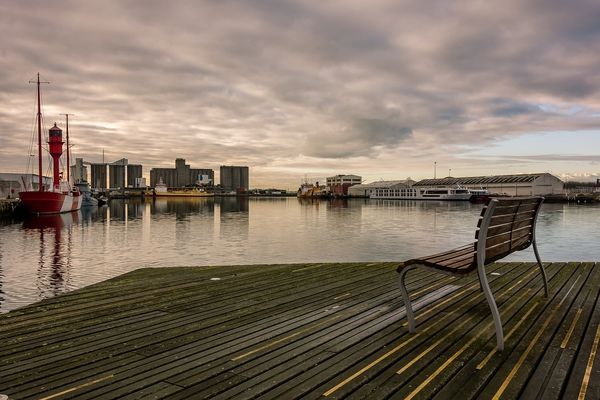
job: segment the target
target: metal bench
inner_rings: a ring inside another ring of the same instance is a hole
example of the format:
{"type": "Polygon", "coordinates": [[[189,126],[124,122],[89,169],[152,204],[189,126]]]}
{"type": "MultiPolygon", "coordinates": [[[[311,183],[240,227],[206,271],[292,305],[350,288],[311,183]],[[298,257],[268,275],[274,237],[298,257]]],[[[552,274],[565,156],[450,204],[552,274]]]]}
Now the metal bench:
{"type": "Polygon", "coordinates": [[[397,271],[400,275],[400,289],[405,304],[409,330],[412,334],[415,330],[415,320],[409,296],[405,284],[405,279],[408,272],[414,268],[419,267],[454,276],[462,277],[477,271],[481,288],[486,298],[494,320],[498,350],[502,351],[504,347],[504,336],[499,312],[485,273],[485,266],[495,261],[499,260],[516,251],[524,250],[533,244],[534,253],[543,278],[545,294],[548,298],[548,287],[546,275],[540,259],[535,240],[535,229],[537,216],[543,201],[543,197],[522,197],[518,198],[494,198],[487,201],[480,216],[475,237],[475,242],[459,248],[430,256],[408,260],[398,267],[397,271]]]}

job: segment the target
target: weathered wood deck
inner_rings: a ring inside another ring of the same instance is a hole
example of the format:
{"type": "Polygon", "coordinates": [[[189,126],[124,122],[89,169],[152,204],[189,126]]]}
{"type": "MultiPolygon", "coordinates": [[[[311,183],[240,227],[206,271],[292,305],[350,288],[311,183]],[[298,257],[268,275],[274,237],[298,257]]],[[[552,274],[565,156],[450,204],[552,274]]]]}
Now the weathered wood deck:
{"type": "Polygon", "coordinates": [[[441,399],[470,398],[600,398],[600,360],[596,356],[600,333],[600,263],[553,263],[547,266],[551,298],[544,299],[541,279],[532,264],[515,263],[495,264],[490,270],[491,285],[499,304],[506,338],[506,350],[496,353],[492,318],[474,277],[461,280],[420,271],[409,275],[409,290],[416,300],[417,334],[408,334],[393,263],[366,264],[323,264],[144,269],[0,316],[0,392],[13,398],[76,399],[193,398],[237,399],[262,398],[386,398],[403,399],[435,397],[441,399]],[[419,311],[419,303],[429,305],[419,311]]]}

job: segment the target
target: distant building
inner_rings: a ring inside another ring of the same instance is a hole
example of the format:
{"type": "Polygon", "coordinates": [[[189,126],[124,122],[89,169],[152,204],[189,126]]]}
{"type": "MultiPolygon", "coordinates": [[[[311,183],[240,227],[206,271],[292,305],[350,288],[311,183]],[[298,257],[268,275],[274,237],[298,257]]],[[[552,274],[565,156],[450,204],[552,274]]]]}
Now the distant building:
{"type": "Polygon", "coordinates": [[[75,182],[87,181],[87,168],[84,164],[84,162],[83,158],[76,158],[76,160],[75,164],[71,166],[71,172],[70,170],[71,178],[72,179],[74,183],[75,182]]]}
{"type": "MultiPolygon", "coordinates": [[[[37,190],[39,189],[38,182],[38,174],[6,173],[0,173],[0,198],[17,198],[20,191],[37,190]]],[[[52,184],[52,178],[43,176],[42,180],[44,187],[49,188],[52,184]]]]}
{"type": "Polygon", "coordinates": [[[108,188],[108,178],[107,163],[90,163],[91,176],[90,185],[92,188],[99,189],[103,190],[108,188]]]}
{"type": "Polygon", "coordinates": [[[326,184],[330,189],[331,193],[335,195],[348,195],[348,188],[352,186],[360,184],[362,180],[362,177],[355,175],[340,175],[342,174],[326,178],[326,184]]]}
{"type": "Polygon", "coordinates": [[[134,188],[143,188],[147,187],[146,180],[146,178],[142,177],[137,177],[139,178],[135,178],[134,188]]]}
{"type": "Polygon", "coordinates": [[[246,166],[220,166],[220,185],[224,191],[235,191],[239,193],[246,193],[249,189],[249,168],[246,166]]]}
{"type": "Polygon", "coordinates": [[[153,168],[150,172],[150,186],[154,187],[161,181],[169,187],[182,187],[198,185],[211,186],[214,184],[214,171],[211,169],[195,169],[186,164],[184,159],[179,158],[175,160],[175,168],[153,168]]]}
{"type": "Polygon", "coordinates": [[[451,177],[436,179],[425,179],[418,182],[413,186],[422,187],[440,187],[460,185],[469,189],[486,189],[495,194],[502,194],[512,196],[527,196],[557,194],[562,194],[564,190],[564,184],[562,180],[548,173],[538,173],[536,174],[502,175],[490,176],[462,177],[455,178],[451,177]]]}
{"type": "Polygon", "coordinates": [[[355,185],[348,188],[348,194],[353,197],[369,197],[373,194],[379,193],[384,194],[382,193],[390,194],[403,189],[409,188],[417,182],[409,178],[405,180],[380,181],[372,182],[373,183],[355,185]]]}
{"type": "Polygon", "coordinates": [[[109,172],[109,188],[114,189],[126,188],[126,168],[127,164],[125,158],[114,163],[108,164],[109,172]]]}
{"type": "Polygon", "coordinates": [[[124,158],[111,163],[94,163],[90,164],[91,170],[91,178],[90,185],[96,189],[120,189],[128,187],[135,187],[138,178],[142,177],[143,168],[142,165],[136,164],[129,164],[128,159],[124,158]]]}
{"type": "Polygon", "coordinates": [[[141,185],[140,180],[145,178],[142,178],[142,174],[143,170],[142,165],[136,164],[129,164],[126,166],[127,170],[127,187],[131,187],[135,188],[146,187],[144,179],[144,185],[141,185]]]}

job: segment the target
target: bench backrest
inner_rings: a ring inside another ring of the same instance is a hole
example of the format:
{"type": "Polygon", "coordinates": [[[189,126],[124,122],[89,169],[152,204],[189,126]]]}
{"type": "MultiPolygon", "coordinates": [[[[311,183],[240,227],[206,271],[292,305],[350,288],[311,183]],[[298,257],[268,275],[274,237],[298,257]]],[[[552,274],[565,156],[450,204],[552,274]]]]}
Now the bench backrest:
{"type": "Polygon", "coordinates": [[[494,198],[487,201],[482,211],[478,224],[478,229],[476,233],[476,243],[477,257],[484,257],[485,264],[498,260],[512,253],[529,247],[535,238],[535,228],[537,216],[544,198],[540,197],[521,197],[519,198],[494,198]],[[481,250],[485,250],[485,254],[480,254],[481,250]]]}

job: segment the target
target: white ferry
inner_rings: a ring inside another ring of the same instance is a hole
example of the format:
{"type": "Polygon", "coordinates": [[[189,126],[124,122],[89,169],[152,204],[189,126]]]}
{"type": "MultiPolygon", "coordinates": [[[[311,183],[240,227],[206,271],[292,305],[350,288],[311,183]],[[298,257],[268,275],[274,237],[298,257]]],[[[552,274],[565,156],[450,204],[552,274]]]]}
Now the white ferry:
{"type": "Polygon", "coordinates": [[[437,187],[433,188],[419,187],[411,187],[391,189],[376,189],[371,192],[370,198],[377,199],[430,200],[466,201],[470,200],[472,194],[468,189],[458,186],[453,187],[437,187]]]}

